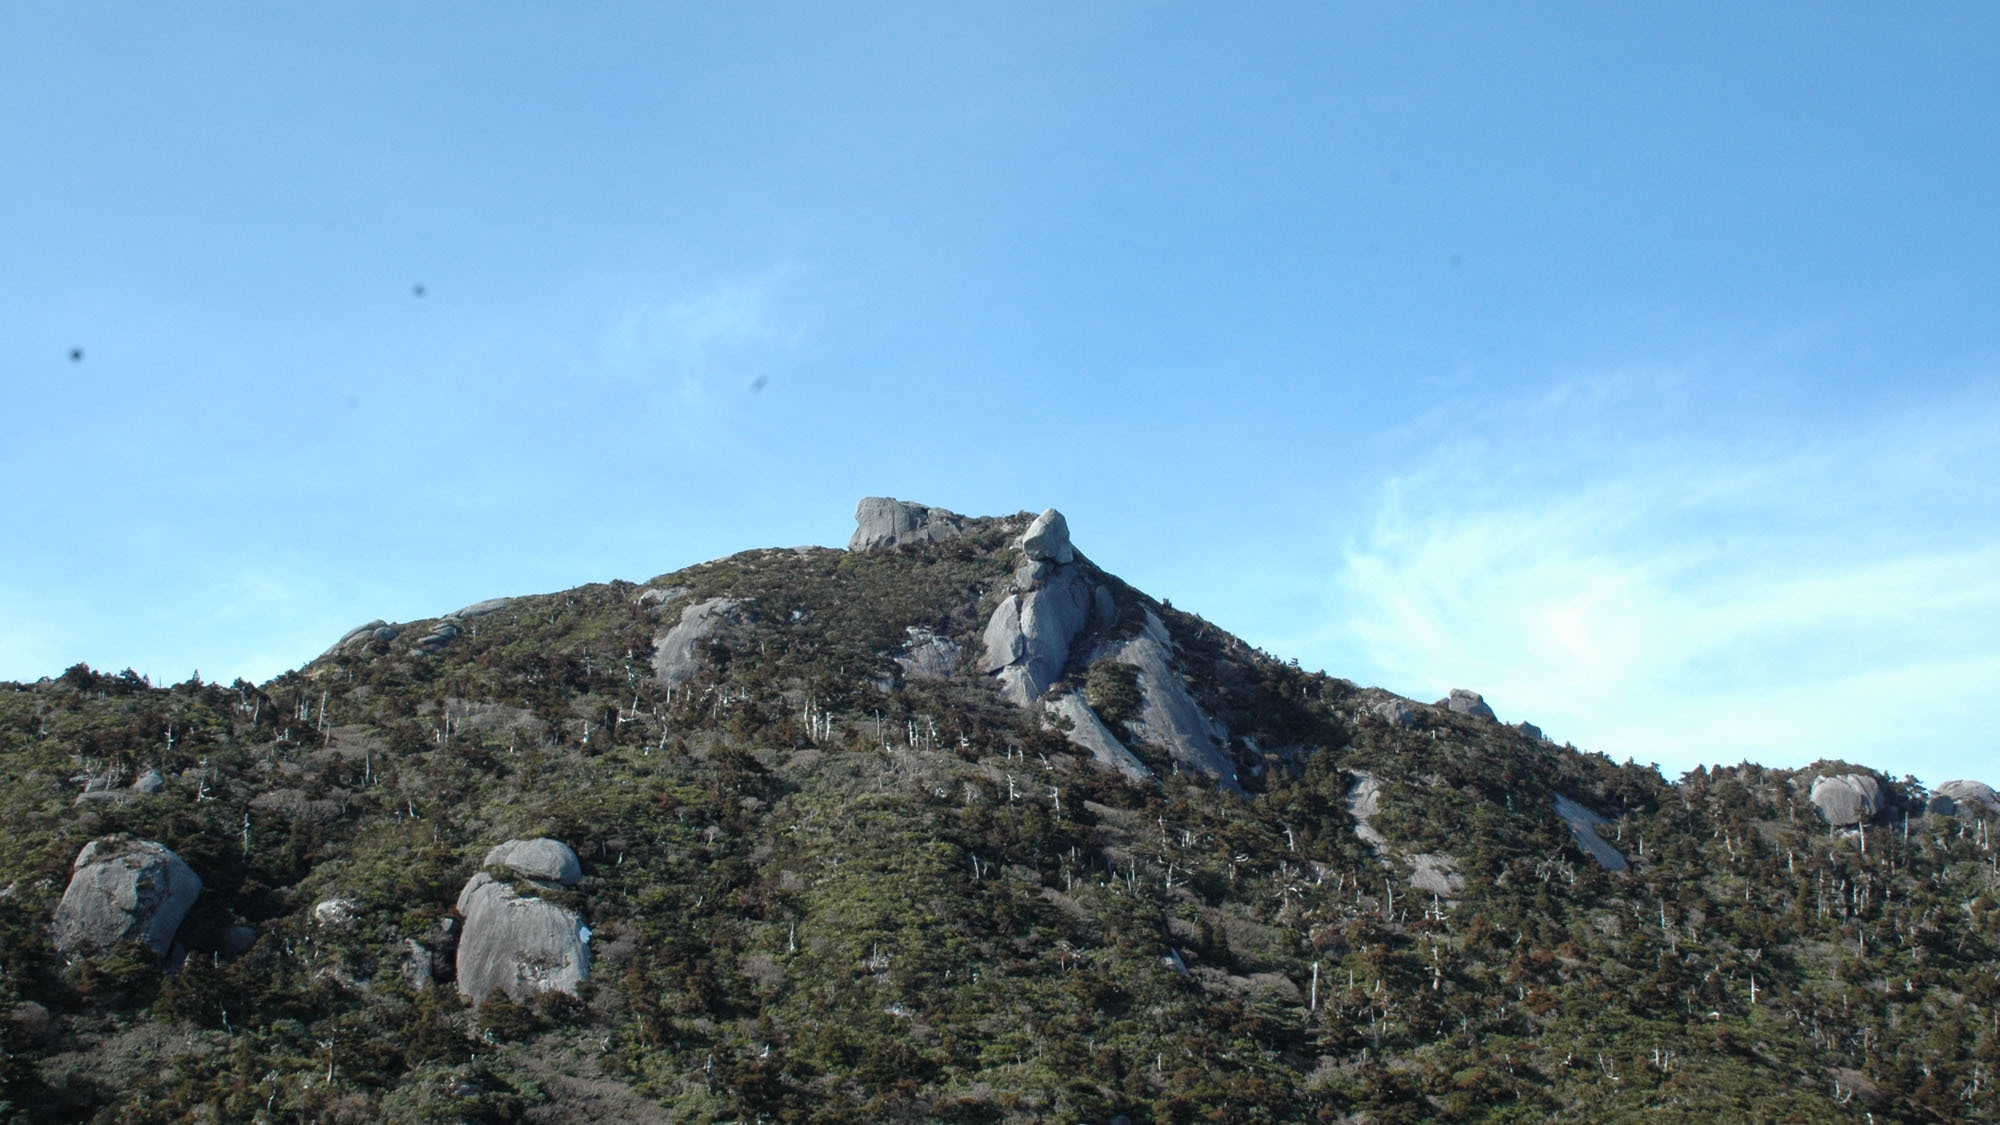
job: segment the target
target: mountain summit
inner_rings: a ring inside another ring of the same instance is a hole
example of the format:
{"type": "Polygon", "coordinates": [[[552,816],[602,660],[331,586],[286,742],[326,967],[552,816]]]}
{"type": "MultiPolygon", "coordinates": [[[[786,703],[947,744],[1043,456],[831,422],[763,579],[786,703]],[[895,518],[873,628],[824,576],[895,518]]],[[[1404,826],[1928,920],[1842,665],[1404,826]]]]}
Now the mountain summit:
{"type": "Polygon", "coordinates": [[[973,518],[895,499],[866,499],[848,549],[756,549],[654,578],[480,602],[430,620],[361,624],[303,667],[266,683],[156,685],[79,666],[33,684],[0,685],[0,959],[0,1116],[21,1120],[634,1121],[1479,1121],[1989,1119],[2000,1117],[2000,867],[1990,834],[2000,799],[1973,780],[1925,788],[1855,763],[1698,770],[1677,780],[1553,742],[1464,688],[1428,704],[1298,668],[1106,573],[1084,554],[1060,511],[973,518]]]}

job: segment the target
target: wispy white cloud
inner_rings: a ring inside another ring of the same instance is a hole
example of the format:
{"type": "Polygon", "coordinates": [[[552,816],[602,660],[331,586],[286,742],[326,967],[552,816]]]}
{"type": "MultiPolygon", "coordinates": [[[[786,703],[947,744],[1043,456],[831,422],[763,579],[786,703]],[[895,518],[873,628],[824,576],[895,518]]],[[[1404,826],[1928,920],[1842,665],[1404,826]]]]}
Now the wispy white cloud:
{"type": "Polygon", "coordinates": [[[1458,685],[1483,690],[1505,717],[1530,717],[1558,739],[1679,770],[1704,762],[1802,763],[1834,756],[1925,776],[1979,768],[1989,754],[1984,711],[2000,658],[2000,535],[1991,482],[2000,468],[2000,412],[1978,396],[1891,415],[1838,432],[1779,435],[1769,426],[1646,435],[1601,424],[1608,413],[1628,417],[1648,393],[1644,380],[1565,387],[1518,407],[1490,406],[1463,432],[1504,433],[1533,418],[1533,440],[1440,441],[1407,472],[1385,481],[1371,523],[1348,545],[1337,587],[1342,627],[1327,643],[1344,649],[1383,686],[1425,697],[1458,685]]]}
{"type": "Polygon", "coordinates": [[[625,390],[646,402],[671,424],[677,438],[706,447],[719,438],[718,425],[775,367],[787,364],[805,334],[803,318],[796,308],[798,270],[780,265],[759,272],[722,278],[704,285],[665,292],[648,292],[628,297],[611,316],[601,335],[601,360],[608,375],[625,390]]]}

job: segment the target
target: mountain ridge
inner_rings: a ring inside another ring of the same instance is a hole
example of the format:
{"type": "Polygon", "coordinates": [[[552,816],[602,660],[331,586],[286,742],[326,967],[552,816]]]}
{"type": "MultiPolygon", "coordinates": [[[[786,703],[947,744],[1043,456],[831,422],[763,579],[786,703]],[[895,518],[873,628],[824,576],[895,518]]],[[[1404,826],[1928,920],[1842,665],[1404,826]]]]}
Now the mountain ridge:
{"type": "Polygon", "coordinates": [[[1990,789],[1936,791],[1847,763],[1698,770],[1677,782],[1504,725],[1474,692],[1428,705],[1297,668],[1107,574],[1076,549],[1059,512],[979,518],[870,497],[848,549],[754,549],[653,578],[480,602],[437,618],[359,626],[310,663],[265,683],[152,685],[79,667],[33,685],[0,685],[8,840],[0,844],[5,979],[8,1112],[38,1119],[732,1120],[1609,1120],[1626,1113],[1826,1119],[1990,1113],[2000,994],[1990,789]],[[134,943],[58,953],[47,928],[93,841],[120,838],[168,848],[202,883],[165,959],[134,943]],[[577,878],[537,883],[503,857],[561,850],[577,878]],[[542,973],[548,944],[579,930],[583,972],[542,973]],[[463,997],[465,942],[480,947],[479,981],[538,981],[463,997]],[[538,919],[535,941],[485,920],[519,909],[538,919]],[[1902,978],[1860,1006],[1854,988],[1902,978]]]}

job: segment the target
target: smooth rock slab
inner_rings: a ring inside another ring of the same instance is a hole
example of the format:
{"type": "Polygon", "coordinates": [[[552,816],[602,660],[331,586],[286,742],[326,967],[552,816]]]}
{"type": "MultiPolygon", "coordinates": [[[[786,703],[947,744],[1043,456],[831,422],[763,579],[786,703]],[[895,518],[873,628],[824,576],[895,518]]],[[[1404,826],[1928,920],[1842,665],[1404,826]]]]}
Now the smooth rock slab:
{"type": "Polygon", "coordinates": [[[653,665],[657,676],[669,684],[681,683],[697,674],[704,665],[697,652],[697,646],[725,623],[736,619],[736,611],[743,602],[727,598],[713,598],[686,606],[676,624],[657,636],[653,665]]]}
{"type": "Polygon", "coordinates": [[[1871,820],[1885,808],[1885,797],[1880,781],[1873,776],[1857,774],[1818,776],[1810,789],[1810,798],[1828,824],[1838,827],[1854,826],[1871,820]]]}
{"type": "Polygon", "coordinates": [[[1233,762],[1222,744],[1227,732],[1202,709],[1171,662],[1171,641],[1162,621],[1148,608],[1142,633],[1100,652],[1099,659],[1110,659],[1136,668],[1143,699],[1139,715],[1126,725],[1138,739],[1163,747],[1181,767],[1209,776],[1233,791],[1242,793],[1233,762]]]}
{"type": "Polygon", "coordinates": [[[477,1004],[497,989],[517,1001],[526,1001],[543,992],[560,991],[574,995],[589,973],[590,958],[586,930],[577,914],[546,899],[524,896],[482,871],[471,877],[457,900],[457,909],[465,920],[456,960],[458,990],[470,1001],[477,1004]]]}
{"type": "Polygon", "coordinates": [[[84,845],[73,863],[71,880],[54,915],[53,934],[56,947],[65,957],[92,956],[128,939],[142,942],[158,956],[166,957],[179,927],[202,888],[202,880],[173,852],[157,842],[110,836],[84,845]]]}
{"type": "Polygon", "coordinates": [[[1081,692],[1068,691],[1046,705],[1049,713],[1068,721],[1069,729],[1063,732],[1068,741],[1091,754],[1095,761],[1133,780],[1151,780],[1154,775],[1115,735],[1088,704],[1081,692]]]}
{"type": "Polygon", "coordinates": [[[1555,810],[1566,823],[1579,846],[1604,869],[1614,871],[1626,871],[1630,865],[1618,849],[1599,835],[1595,828],[1610,821],[1587,807],[1565,796],[1558,795],[1555,800],[1555,810]]]}
{"type": "Polygon", "coordinates": [[[582,878],[579,860],[571,848],[561,842],[548,838],[509,840],[490,849],[482,862],[484,867],[505,867],[527,878],[565,886],[575,886],[582,878]]]}

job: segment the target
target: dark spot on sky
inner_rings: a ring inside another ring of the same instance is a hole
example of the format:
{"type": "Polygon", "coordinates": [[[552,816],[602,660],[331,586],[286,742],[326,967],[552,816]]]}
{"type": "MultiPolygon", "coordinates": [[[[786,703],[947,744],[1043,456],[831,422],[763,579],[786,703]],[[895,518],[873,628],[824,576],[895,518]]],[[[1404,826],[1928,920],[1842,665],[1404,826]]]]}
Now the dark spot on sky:
{"type": "Polygon", "coordinates": [[[345,405],[350,409],[358,408],[359,400],[357,396],[348,396],[345,400],[345,405]]]}
{"type": "Polygon", "coordinates": [[[749,388],[753,394],[758,394],[764,389],[768,382],[767,376],[759,375],[752,380],[749,388]]]}
{"type": "Polygon", "coordinates": [[[422,298],[426,296],[426,288],[423,284],[419,283],[412,286],[412,295],[418,298],[422,298]]]}
{"type": "Polygon", "coordinates": [[[68,353],[70,361],[74,363],[80,363],[84,357],[84,350],[80,347],[72,347],[68,353]]]}
{"type": "Polygon", "coordinates": [[[1449,265],[1454,268],[1459,267],[1462,263],[1462,255],[1455,253],[1450,255],[1449,260],[1449,265]]]}

